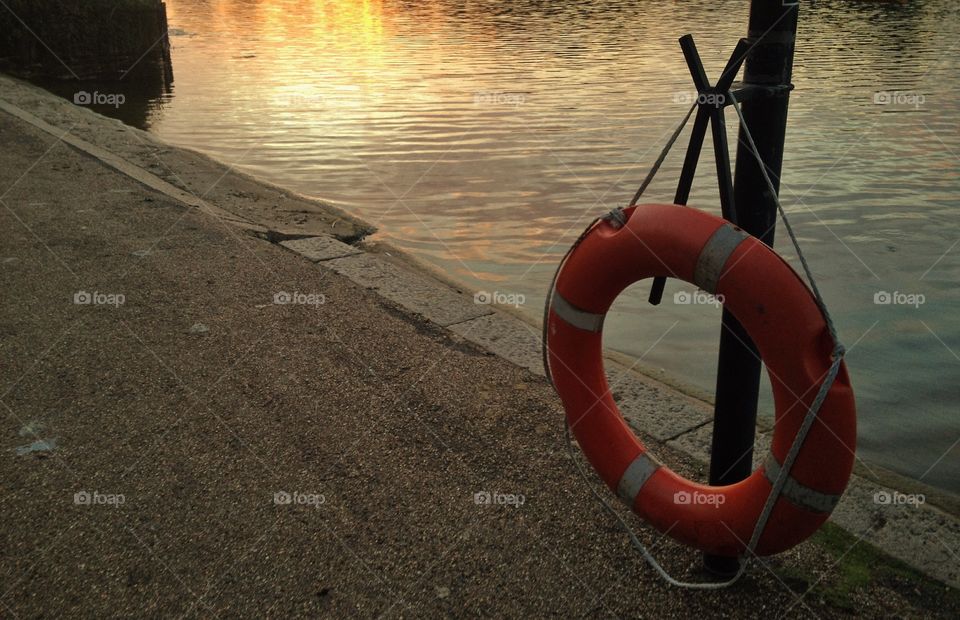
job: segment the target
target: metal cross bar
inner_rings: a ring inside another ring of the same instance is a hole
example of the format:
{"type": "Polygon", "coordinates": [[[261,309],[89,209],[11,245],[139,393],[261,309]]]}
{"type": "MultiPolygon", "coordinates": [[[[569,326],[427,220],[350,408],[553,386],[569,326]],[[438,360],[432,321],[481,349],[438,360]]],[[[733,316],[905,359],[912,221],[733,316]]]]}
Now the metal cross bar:
{"type": "MultiPolygon", "coordinates": [[[[711,126],[718,179],[721,208],[724,219],[736,223],[736,213],[729,152],[723,108],[731,102],[728,93],[749,49],[749,43],[744,39],[740,39],[715,86],[710,85],[692,35],[688,34],[678,40],[698,94],[697,101],[698,107],[675,197],[674,204],[685,205],[688,199],[705,136],[708,122],[711,126]]],[[[666,277],[656,277],[649,296],[649,302],[655,306],[661,302],[666,277]]]]}

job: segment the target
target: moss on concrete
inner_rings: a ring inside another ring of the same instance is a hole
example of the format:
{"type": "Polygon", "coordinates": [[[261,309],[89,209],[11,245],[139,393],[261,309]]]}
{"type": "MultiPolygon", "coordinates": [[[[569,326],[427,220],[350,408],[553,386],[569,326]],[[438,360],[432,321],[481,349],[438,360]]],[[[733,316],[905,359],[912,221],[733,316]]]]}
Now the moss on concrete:
{"type": "Polygon", "coordinates": [[[794,565],[780,567],[774,570],[784,583],[800,596],[815,588],[815,596],[827,606],[841,612],[856,613],[861,607],[861,599],[880,588],[894,591],[916,608],[938,615],[946,613],[955,617],[960,616],[960,591],[926,576],[905,563],[890,556],[866,541],[837,526],[828,523],[811,538],[834,562],[824,567],[825,573],[813,574],[794,565]]]}

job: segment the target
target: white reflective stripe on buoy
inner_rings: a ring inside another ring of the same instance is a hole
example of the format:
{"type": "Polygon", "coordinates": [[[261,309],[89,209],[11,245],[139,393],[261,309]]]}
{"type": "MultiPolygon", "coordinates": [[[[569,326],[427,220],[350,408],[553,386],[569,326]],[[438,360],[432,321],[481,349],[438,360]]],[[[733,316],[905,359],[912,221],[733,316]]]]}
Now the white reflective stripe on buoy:
{"type": "Polygon", "coordinates": [[[593,332],[601,332],[605,315],[592,313],[579,309],[566,300],[555,289],[551,304],[551,309],[562,319],[567,323],[582,330],[593,332]]]}
{"type": "Polygon", "coordinates": [[[718,228],[702,248],[695,267],[693,281],[698,287],[709,293],[715,293],[719,279],[723,272],[723,268],[730,256],[736,249],[749,235],[745,232],[728,223],[718,228]]]}
{"type": "MultiPolygon", "coordinates": [[[[797,506],[819,513],[831,513],[839,501],[841,496],[823,493],[805,486],[798,482],[792,477],[788,476],[783,488],[781,495],[797,506]]],[[[767,480],[773,485],[781,470],[781,465],[770,452],[763,464],[767,480]]]]}
{"type": "Polygon", "coordinates": [[[648,453],[642,452],[634,459],[623,473],[617,487],[617,494],[627,505],[632,507],[637,496],[646,482],[656,471],[662,465],[648,453]]]}

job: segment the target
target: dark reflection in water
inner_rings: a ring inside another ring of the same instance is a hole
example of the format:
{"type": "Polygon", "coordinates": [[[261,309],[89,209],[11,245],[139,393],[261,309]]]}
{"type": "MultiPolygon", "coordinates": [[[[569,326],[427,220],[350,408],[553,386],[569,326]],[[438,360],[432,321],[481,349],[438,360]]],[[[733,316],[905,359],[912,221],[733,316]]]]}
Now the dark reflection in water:
{"type": "Polygon", "coordinates": [[[52,11],[49,3],[38,3],[21,0],[9,0],[0,9],[0,70],[32,81],[80,105],[85,105],[100,113],[118,118],[129,124],[143,128],[157,107],[157,103],[169,97],[173,79],[165,12],[161,0],[114,5],[104,2],[77,3],[73,6],[64,6],[60,12],[52,11]]]}
{"type": "MultiPolygon", "coordinates": [[[[167,0],[177,78],[175,97],[152,96],[146,124],[164,139],[210,153],[278,183],[334,201],[381,227],[383,236],[480,290],[524,294],[530,314],[537,314],[551,271],[564,250],[590,218],[628,200],[693,95],[676,39],[687,31],[695,35],[709,74],[715,76],[747,24],[747,2],[478,1],[167,0]]],[[[960,36],[956,2],[943,0],[900,3],[835,0],[803,4],[782,193],[850,352],[848,360],[859,402],[860,456],[942,487],[960,491],[960,381],[960,232],[957,40],[960,36]],[[923,294],[925,303],[909,306],[902,294],[923,294]]],[[[671,303],[676,293],[692,287],[671,281],[662,306],[645,305],[647,282],[634,287],[618,301],[606,326],[608,345],[642,358],[641,365],[683,379],[711,394],[720,314],[712,305],[671,303]]],[[[671,201],[682,158],[674,154],[648,192],[651,200],[671,201]]],[[[704,165],[690,203],[718,213],[715,182],[704,165]]],[[[778,249],[794,261],[781,233],[778,249]]]]}
{"type": "Polygon", "coordinates": [[[161,75],[146,75],[149,71],[140,71],[136,77],[119,81],[77,81],[34,78],[29,80],[66,99],[76,102],[86,93],[91,94],[91,103],[83,105],[100,114],[117,119],[128,125],[148,130],[151,121],[171,98],[173,93],[172,83],[163,80],[161,75]],[[105,96],[121,94],[124,98],[122,104],[98,103],[93,100],[94,92],[105,96]]]}

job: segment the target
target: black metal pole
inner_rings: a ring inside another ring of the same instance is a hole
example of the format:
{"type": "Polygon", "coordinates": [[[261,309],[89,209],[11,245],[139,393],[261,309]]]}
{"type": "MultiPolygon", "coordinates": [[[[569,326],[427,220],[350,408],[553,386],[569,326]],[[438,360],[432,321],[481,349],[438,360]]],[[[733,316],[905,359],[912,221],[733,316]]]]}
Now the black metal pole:
{"type": "MultiPolygon", "coordinates": [[[[726,309],[723,313],[720,340],[710,472],[710,485],[727,485],[745,479],[751,472],[761,365],[758,351],[742,327],[726,309]]],[[[751,0],[748,41],[752,46],[747,54],[743,78],[744,86],[772,87],[790,85],[797,24],[798,6],[787,2],[767,0],[751,0]]],[[[734,201],[738,225],[767,244],[773,246],[776,218],[776,205],[768,190],[760,169],[741,129],[736,158],[734,201]]],[[[788,108],[789,88],[770,89],[770,96],[752,98],[742,103],[742,111],[778,192],[782,161],[788,108]]],[[[704,554],[704,565],[707,571],[727,577],[738,570],[738,559],[704,554]]]]}

